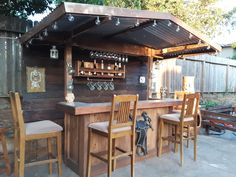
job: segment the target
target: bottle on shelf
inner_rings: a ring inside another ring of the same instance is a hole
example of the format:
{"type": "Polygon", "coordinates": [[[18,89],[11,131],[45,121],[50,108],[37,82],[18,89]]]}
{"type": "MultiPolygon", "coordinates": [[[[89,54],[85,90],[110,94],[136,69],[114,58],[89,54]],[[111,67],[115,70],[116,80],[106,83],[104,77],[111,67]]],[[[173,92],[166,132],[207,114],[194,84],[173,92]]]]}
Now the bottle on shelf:
{"type": "Polygon", "coordinates": [[[94,70],[95,70],[93,74],[96,75],[97,74],[96,71],[97,67],[96,69],[96,60],[94,60],[94,70]]]}
{"type": "MultiPolygon", "coordinates": [[[[103,71],[104,68],[104,64],[102,59],[101,61],[101,68],[103,71]]],[[[100,74],[103,75],[103,72],[100,74]]]]}
{"type": "MultiPolygon", "coordinates": [[[[83,69],[84,67],[84,60],[82,60],[80,68],[83,69]]],[[[84,75],[85,74],[83,70],[81,70],[80,73],[80,75],[84,75]]]]}
{"type": "MultiPolygon", "coordinates": [[[[119,62],[118,66],[118,70],[121,70],[122,66],[123,65],[119,62]]],[[[122,73],[118,73],[118,76],[122,76],[122,73]]]]}

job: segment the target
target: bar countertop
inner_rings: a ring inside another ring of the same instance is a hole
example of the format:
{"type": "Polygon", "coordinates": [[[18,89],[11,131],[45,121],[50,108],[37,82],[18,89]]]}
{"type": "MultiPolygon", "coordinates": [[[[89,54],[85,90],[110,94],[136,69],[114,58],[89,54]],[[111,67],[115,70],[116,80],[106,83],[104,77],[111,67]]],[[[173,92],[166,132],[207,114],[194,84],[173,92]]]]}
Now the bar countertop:
{"type": "MultiPolygon", "coordinates": [[[[59,102],[57,105],[57,109],[73,115],[80,115],[89,114],[100,113],[109,112],[111,109],[111,103],[109,102],[99,103],[95,103],[75,102],[70,103],[64,102],[59,102]]],[[[162,100],[140,100],[138,103],[138,109],[158,108],[165,107],[170,107],[179,105],[183,102],[181,100],[171,99],[164,99],[162,100]]]]}

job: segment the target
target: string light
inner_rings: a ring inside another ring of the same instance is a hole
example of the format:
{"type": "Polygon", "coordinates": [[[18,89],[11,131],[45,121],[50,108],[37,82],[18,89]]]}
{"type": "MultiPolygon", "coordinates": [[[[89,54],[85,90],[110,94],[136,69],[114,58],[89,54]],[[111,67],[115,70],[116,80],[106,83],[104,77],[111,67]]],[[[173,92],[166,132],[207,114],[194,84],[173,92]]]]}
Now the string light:
{"type": "Polygon", "coordinates": [[[68,21],[73,22],[75,18],[74,17],[73,15],[69,14],[68,17],[68,21]]]}
{"type": "Polygon", "coordinates": [[[170,20],[169,19],[168,23],[169,28],[172,24],[170,20]]]}
{"type": "Polygon", "coordinates": [[[57,22],[54,22],[53,26],[51,27],[55,30],[59,29],[58,28],[57,22]]]}
{"type": "Polygon", "coordinates": [[[211,50],[209,49],[211,48],[209,44],[207,47],[207,50],[211,50]]]}
{"type": "Polygon", "coordinates": [[[199,46],[202,42],[201,39],[199,39],[198,44],[199,46]]]}
{"type": "Polygon", "coordinates": [[[189,39],[192,39],[193,36],[190,32],[189,35],[189,39]]]}
{"type": "Polygon", "coordinates": [[[96,25],[100,25],[101,22],[99,16],[97,16],[95,23],[96,25]]]}
{"type": "Polygon", "coordinates": [[[44,37],[48,36],[48,32],[46,28],[43,32],[43,36],[46,36],[44,37]]]}
{"type": "Polygon", "coordinates": [[[139,20],[138,18],[135,24],[135,26],[139,26],[140,24],[139,20]]]}
{"type": "Polygon", "coordinates": [[[179,32],[180,31],[180,27],[178,26],[177,25],[176,32],[179,32]]]}
{"type": "Polygon", "coordinates": [[[151,26],[156,27],[157,25],[157,23],[155,19],[153,22],[153,25],[151,26]]]}
{"type": "Polygon", "coordinates": [[[117,20],[115,24],[117,26],[121,25],[120,24],[120,21],[118,17],[117,20]]]}

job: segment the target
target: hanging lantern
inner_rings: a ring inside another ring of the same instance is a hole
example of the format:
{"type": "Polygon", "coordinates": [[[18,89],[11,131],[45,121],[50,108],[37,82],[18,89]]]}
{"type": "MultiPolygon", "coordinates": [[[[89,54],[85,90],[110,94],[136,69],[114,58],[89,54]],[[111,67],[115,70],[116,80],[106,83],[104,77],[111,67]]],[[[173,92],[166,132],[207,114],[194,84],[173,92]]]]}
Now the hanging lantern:
{"type": "Polygon", "coordinates": [[[58,59],[58,49],[57,51],[56,46],[52,46],[52,49],[50,49],[50,58],[53,59],[58,59]]]}

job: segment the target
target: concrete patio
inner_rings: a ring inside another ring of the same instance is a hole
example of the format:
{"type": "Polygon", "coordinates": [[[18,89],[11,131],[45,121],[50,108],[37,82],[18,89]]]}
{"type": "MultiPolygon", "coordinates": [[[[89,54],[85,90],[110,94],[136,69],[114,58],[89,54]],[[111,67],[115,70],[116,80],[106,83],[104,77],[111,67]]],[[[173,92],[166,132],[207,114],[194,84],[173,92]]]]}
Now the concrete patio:
{"type": "MultiPolygon", "coordinates": [[[[191,145],[189,149],[185,148],[184,161],[184,166],[182,167],[179,166],[179,153],[174,154],[173,152],[164,155],[160,158],[154,157],[148,160],[136,163],[135,167],[135,171],[136,177],[198,177],[200,176],[213,177],[217,176],[222,177],[236,177],[235,171],[236,157],[236,136],[233,135],[232,132],[228,132],[225,134],[220,136],[214,135],[207,136],[205,135],[200,135],[198,141],[198,157],[197,162],[193,162],[193,149],[191,145]]],[[[27,167],[25,171],[26,173],[25,177],[57,177],[57,173],[55,173],[57,169],[54,165],[54,175],[48,175],[48,170],[47,165],[37,166],[28,168],[27,167]]],[[[129,165],[127,167],[116,170],[113,174],[114,177],[129,177],[130,171],[129,165]]],[[[63,166],[63,177],[79,177],[75,173],[65,166],[63,166]]],[[[106,177],[106,174],[98,176],[101,177],[106,177]]],[[[0,177],[7,177],[3,173],[0,177]]],[[[13,177],[13,174],[10,175],[13,177]]]]}

